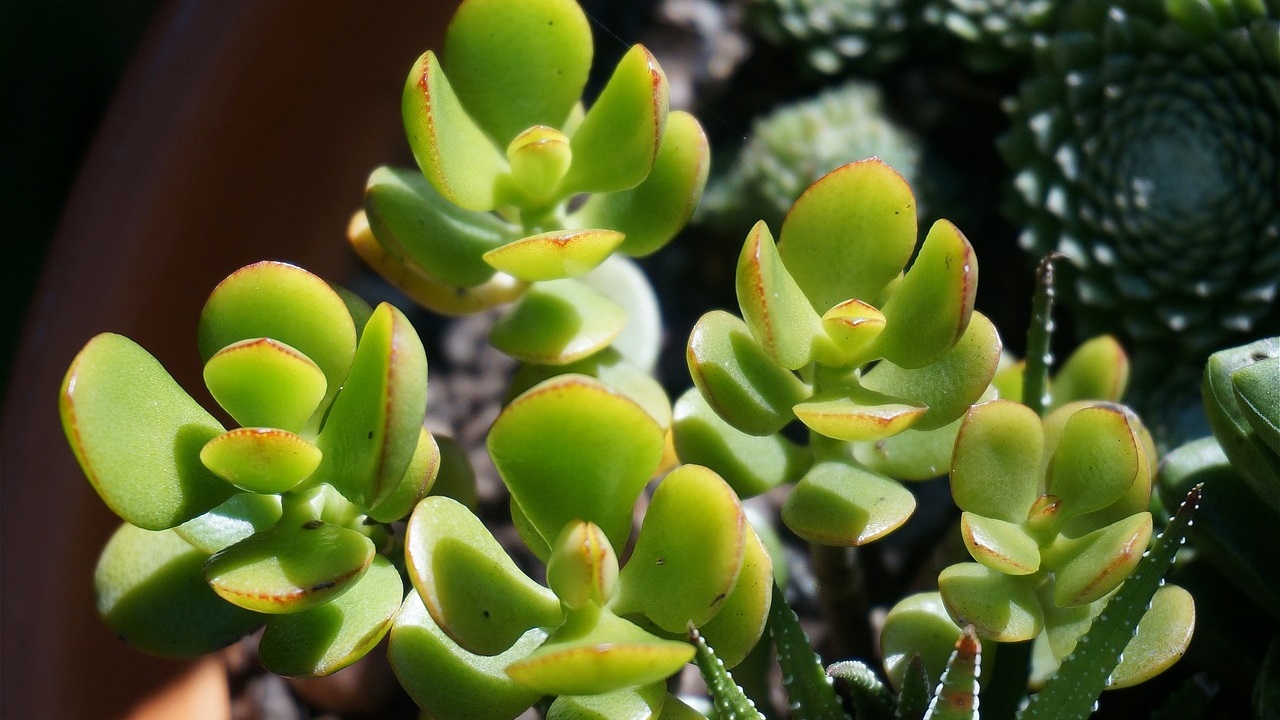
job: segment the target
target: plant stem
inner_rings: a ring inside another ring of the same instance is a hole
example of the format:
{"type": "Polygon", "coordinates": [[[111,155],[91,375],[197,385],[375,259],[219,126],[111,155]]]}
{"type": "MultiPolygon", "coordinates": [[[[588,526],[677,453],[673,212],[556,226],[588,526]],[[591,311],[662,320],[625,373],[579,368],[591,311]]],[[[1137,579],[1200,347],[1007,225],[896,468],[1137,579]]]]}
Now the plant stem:
{"type": "Polygon", "coordinates": [[[819,600],[828,632],[825,644],[829,658],[871,657],[873,649],[868,621],[870,609],[865,584],[865,579],[854,548],[834,547],[811,544],[811,556],[819,592],[819,600]]]}
{"type": "Polygon", "coordinates": [[[1052,311],[1055,294],[1055,273],[1054,262],[1064,256],[1058,253],[1052,253],[1041,259],[1036,272],[1036,289],[1032,302],[1031,318],[1028,330],[1022,401],[1040,416],[1044,414],[1047,398],[1048,379],[1051,356],[1050,348],[1053,329],[1052,311]]]}

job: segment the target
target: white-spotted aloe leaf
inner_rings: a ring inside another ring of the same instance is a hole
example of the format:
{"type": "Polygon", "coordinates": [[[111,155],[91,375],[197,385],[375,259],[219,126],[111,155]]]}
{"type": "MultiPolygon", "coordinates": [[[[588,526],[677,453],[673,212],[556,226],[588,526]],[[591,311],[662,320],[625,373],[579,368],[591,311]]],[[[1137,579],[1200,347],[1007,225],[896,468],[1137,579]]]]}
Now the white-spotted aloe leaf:
{"type": "Polygon", "coordinates": [[[546,720],[653,720],[659,717],[669,696],[663,683],[625,689],[597,695],[570,696],[564,695],[556,698],[547,711],[546,720]]]}
{"type": "Polygon", "coordinates": [[[494,276],[494,268],[483,260],[482,255],[512,239],[519,232],[492,213],[467,210],[451,202],[440,194],[418,170],[380,167],[370,175],[365,189],[364,206],[369,225],[378,242],[392,255],[405,258],[423,273],[445,284],[474,288],[494,276]]]}
{"type": "Polygon", "coordinates": [[[571,613],[566,622],[551,633],[546,642],[530,655],[507,666],[506,673],[523,685],[549,695],[587,695],[604,693],[658,682],[671,676],[694,657],[694,648],[687,643],[660,638],[604,609],[585,609],[571,613]]]}
{"type": "Polygon", "coordinates": [[[939,576],[939,591],[949,614],[958,625],[973,625],[982,638],[1004,642],[1019,642],[1034,639],[1044,628],[1044,616],[1036,592],[1037,577],[1033,575],[1008,575],[977,563],[960,563],[944,569],[939,576]]]}
{"type": "Polygon", "coordinates": [[[969,410],[957,436],[951,472],[952,496],[961,510],[1013,523],[1023,523],[1037,495],[1044,441],[1040,420],[1031,409],[1018,403],[997,400],[976,406],[969,410]]]}
{"type": "Polygon", "coordinates": [[[153,654],[172,657],[195,657],[229,645],[261,625],[266,618],[226,602],[217,596],[204,580],[201,570],[207,554],[193,547],[171,530],[148,531],[126,523],[115,531],[99,558],[93,577],[98,611],[112,632],[133,646],[153,654]]]}
{"type": "Polygon", "coordinates": [[[302,268],[281,262],[265,261],[243,267],[229,275],[213,290],[201,313],[198,329],[198,346],[202,359],[207,362],[214,354],[232,344],[246,339],[269,338],[284,343],[306,356],[323,371],[327,382],[326,402],[334,397],[345,380],[355,354],[357,330],[345,302],[329,284],[302,268]]]}
{"type": "Polygon", "coordinates": [[[497,654],[485,655],[469,652],[452,640],[434,621],[417,593],[410,592],[391,628],[388,656],[397,678],[416,704],[432,717],[442,720],[513,720],[536,702],[543,694],[520,685],[504,673],[506,666],[536,649],[547,637],[542,629],[531,629],[497,654]]]}
{"type": "Polygon", "coordinates": [[[828,676],[845,682],[858,719],[863,720],[886,719],[893,717],[895,702],[889,689],[870,667],[858,660],[835,662],[827,667],[826,672],[828,676]]]}
{"type": "Polygon", "coordinates": [[[839,461],[825,461],[813,466],[794,487],[783,505],[782,518],[789,528],[806,540],[828,546],[858,546],[880,538],[902,525],[915,510],[915,497],[899,483],[856,466],[839,461]]]}
{"type": "Polygon", "coordinates": [[[498,471],[533,527],[548,543],[560,534],[561,529],[572,520],[591,521],[603,529],[614,547],[624,547],[630,531],[634,503],[660,462],[664,445],[663,431],[638,404],[590,377],[569,374],[541,383],[512,401],[496,419],[486,442],[498,471]]]}
{"type": "Polygon", "coordinates": [[[394,491],[406,472],[418,442],[425,413],[427,382],[427,360],[421,341],[408,319],[393,306],[383,302],[376,310],[364,329],[351,371],[331,409],[316,444],[325,455],[317,476],[331,483],[349,500],[363,508],[374,507],[394,491]]]}
{"type": "Polygon", "coordinates": [[[682,462],[712,466],[740,497],[753,497],[781,484],[798,481],[810,465],[811,459],[805,449],[780,434],[761,436],[748,435],[725,422],[708,404],[697,388],[689,388],[677,401],[674,408],[673,438],[676,451],[682,462]]]}
{"type": "Polygon", "coordinates": [[[526,292],[514,308],[493,326],[489,338],[494,347],[522,361],[547,365],[565,365],[582,359],[607,347],[621,332],[626,322],[626,313],[619,305],[576,279],[564,279],[539,283],[526,292]]]}
{"type": "Polygon", "coordinates": [[[612,192],[634,188],[643,181],[654,164],[667,120],[669,91],[665,75],[652,54],[642,46],[636,44],[624,55],[597,99],[570,138],[573,161],[560,189],[561,194],[612,192]]]}
{"type": "MultiPolygon", "coordinates": [[[[457,10],[447,29],[442,57],[444,65],[467,112],[499,147],[504,147],[521,132],[535,124],[561,129],[585,87],[592,57],[592,40],[587,18],[573,0],[530,0],[514,3],[497,0],[471,0],[457,10]]],[[[454,138],[441,132],[444,143],[454,138]]]]}
{"type": "Polygon", "coordinates": [[[110,509],[131,524],[155,531],[181,524],[223,503],[237,491],[200,463],[200,448],[224,431],[221,425],[178,385],[153,356],[128,338],[104,332],[90,340],[73,361],[64,378],[59,395],[59,407],[63,429],[85,475],[110,509]]]}
{"type": "Polygon", "coordinates": [[[811,720],[848,720],[835,689],[833,680],[825,671],[796,614],[786,602],[781,589],[774,585],[768,621],[769,632],[777,652],[778,663],[782,671],[783,685],[788,697],[788,705],[801,717],[811,720]]]}
{"type": "Polygon", "coordinates": [[[294,432],[301,430],[319,407],[328,390],[326,377],[320,367],[298,350],[270,338],[253,338],[234,343],[220,350],[207,360],[203,370],[205,384],[216,401],[240,426],[278,428],[294,432]]]}
{"type": "Polygon", "coordinates": [[[298,677],[325,676],[348,666],[368,653],[387,633],[403,599],[403,585],[399,574],[387,559],[376,555],[367,572],[343,594],[331,601],[305,611],[276,616],[270,619],[259,643],[258,654],[264,667],[279,675],[298,677]]]}
{"type": "Polygon", "coordinates": [[[932,695],[932,690],[922,662],[919,655],[913,655],[907,665],[898,695],[897,706],[894,716],[895,720],[922,720],[932,695]]]}
{"type": "Polygon", "coordinates": [[[483,257],[488,264],[518,279],[526,281],[540,281],[564,279],[582,275],[598,266],[622,243],[624,236],[618,231],[602,229],[585,229],[581,230],[556,230],[529,236],[487,251],[483,257]]]}
{"type": "Polygon", "coordinates": [[[659,484],[650,502],[633,551],[619,578],[619,592],[612,609],[621,614],[639,613],[667,632],[679,633],[690,623],[699,626],[711,619],[720,609],[735,585],[743,563],[746,521],[737,498],[730,487],[714,472],[703,466],[683,465],[670,472],[659,484]],[[688,522],[689,508],[697,508],[698,522],[688,522]]]}
{"type": "Polygon", "coordinates": [[[772,236],[766,224],[761,220],[750,231],[738,259],[736,274],[736,292],[743,318],[756,341],[778,365],[791,370],[801,369],[813,361],[815,341],[826,339],[821,320],[797,284],[783,265],[772,236]]]}
{"type": "Polygon", "coordinates": [[[270,427],[257,428],[235,428],[212,439],[200,450],[200,458],[204,465],[220,477],[241,489],[257,493],[275,493],[286,492],[311,475],[321,462],[322,453],[316,446],[292,432],[270,427]]]}
{"type": "Polygon", "coordinates": [[[1106,687],[1127,646],[1133,639],[1141,621],[1184,539],[1187,528],[1200,501],[1201,488],[1197,485],[1189,494],[1167,527],[1130,576],[1108,602],[1087,633],[1087,642],[1079,642],[1074,651],[1064,659],[1058,671],[1031,700],[1018,716],[1020,720],[1038,720],[1048,718],[1088,716],[1096,699],[1106,687]]]}
{"type": "Polygon", "coordinates": [[[929,231],[914,263],[881,308],[885,318],[885,329],[872,341],[870,352],[905,368],[921,368],[937,360],[959,340],[969,323],[976,296],[978,273],[977,261],[972,248],[962,233],[950,221],[938,220],[929,231]]]}
{"type": "Polygon", "coordinates": [[[695,661],[708,688],[717,717],[726,720],[765,720],[763,715],[756,709],[753,702],[736,683],[714,651],[700,634],[696,628],[689,627],[690,640],[696,647],[695,661]]]}
{"type": "Polygon", "coordinates": [[[580,210],[568,217],[569,226],[582,228],[603,227],[618,230],[626,235],[620,251],[635,258],[651,254],[667,244],[692,216],[706,183],[710,165],[709,145],[703,129],[691,114],[681,111],[670,112],[654,164],[641,184],[626,191],[592,194],[580,210]]]}
{"type": "Polygon", "coordinates": [[[279,495],[267,495],[252,493],[238,493],[217,507],[174,528],[176,533],[194,547],[209,555],[274,525],[283,514],[279,495]]]}
{"type": "Polygon", "coordinates": [[[405,539],[406,564],[412,583],[438,625],[456,642],[470,652],[486,655],[501,653],[513,644],[531,628],[558,625],[562,618],[560,603],[550,591],[531,580],[522,572],[478,519],[462,505],[448,498],[433,496],[422,500],[410,518],[405,539]]]}
{"type": "Polygon", "coordinates": [[[925,720],[978,720],[978,679],[981,668],[981,647],[972,626],[965,626],[942,675],[936,692],[925,715],[925,720]]]}
{"type": "Polygon", "coordinates": [[[1002,342],[993,324],[983,314],[974,312],[962,336],[946,351],[931,363],[915,369],[906,369],[886,359],[878,363],[860,378],[861,387],[892,396],[909,399],[927,406],[928,410],[912,424],[911,429],[927,431],[941,428],[961,418],[971,405],[982,397],[994,376],[999,360],[1002,342]]]}
{"type": "Polygon", "coordinates": [[[690,335],[687,348],[687,361],[693,381],[711,408],[731,425],[751,435],[769,435],[778,431],[794,418],[792,407],[810,396],[811,389],[792,373],[774,362],[754,340],[746,324],[740,319],[726,312],[717,310],[704,314],[695,325],[690,335]]]}
{"type": "Polygon", "coordinates": [[[808,188],[793,205],[781,229],[778,249],[784,264],[802,289],[817,312],[824,313],[838,303],[855,297],[879,306],[886,287],[900,275],[914,251],[917,241],[916,203],[910,187],[896,171],[877,159],[868,159],[843,166],[825,175],[808,188]]]}
{"type": "Polygon", "coordinates": [[[327,602],[339,596],[364,575],[375,556],[375,548],[369,538],[354,530],[318,520],[299,522],[287,515],[277,525],[223,549],[209,558],[204,566],[204,577],[217,594],[232,604],[261,613],[276,614],[299,612],[327,602]]]}
{"type": "Polygon", "coordinates": [[[703,636],[717,648],[717,654],[728,668],[733,668],[743,661],[762,639],[772,601],[772,590],[774,583],[774,568],[769,552],[751,524],[745,525],[745,539],[742,565],[733,589],[713,617],[699,628],[703,636]]]}

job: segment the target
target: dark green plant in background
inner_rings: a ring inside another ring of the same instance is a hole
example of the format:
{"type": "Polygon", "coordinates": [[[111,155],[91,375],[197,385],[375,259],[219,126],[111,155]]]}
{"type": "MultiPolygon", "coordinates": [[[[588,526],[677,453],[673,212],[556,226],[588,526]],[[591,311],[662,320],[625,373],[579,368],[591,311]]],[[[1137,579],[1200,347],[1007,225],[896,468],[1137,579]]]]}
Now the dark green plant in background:
{"type": "Polygon", "coordinates": [[[907,52],[912,33],[919,29],[921,0],[751,0],[748,4],[749,22],[773,44],[796,48],[805,65],[818,73],[834,75],[850,66],[873,71],[899,59],[907,52]]]}
{"type": "Polygon", "coordinates": [[[962,41],[967,62],[975,69],[981,71],[1007,70],[1013,65],[1030,59],[1037,45],[1043,44],[1058,11],[1068,3],[1051,0],[930,0],[923,10],[926,21],[941,28],[962,41]]]}

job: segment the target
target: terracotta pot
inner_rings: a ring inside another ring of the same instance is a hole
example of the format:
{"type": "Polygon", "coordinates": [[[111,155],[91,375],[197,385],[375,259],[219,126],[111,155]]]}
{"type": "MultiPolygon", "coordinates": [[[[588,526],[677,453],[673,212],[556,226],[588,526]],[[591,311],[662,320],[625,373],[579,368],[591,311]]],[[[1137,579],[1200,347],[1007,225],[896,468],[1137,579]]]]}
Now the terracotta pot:
{"type": "Polygon", "coordinates": [[[227,717],[225,675],[212,665],[147,658],[112,637],[95,613],[91,579],[97,553],[118,522],[95,495],[71,456],[57,418],[56,393],[70,359],[93,334],[109,330],[129,335],[157,356],[190,392],[201,393],[194,330],[201,304],[216,282],[242,264],[266,258],[295,262],[339,282],[356,262],[343,241],[345,222],[359,200],[366,175],[378,163],[409,161],[399,117],[399,96],[406,72],[421,51],[438,45],[456,0],[383,0],[372,2],[170,0],[154,22],[115,99],[69,200],[26,322],[4,407],[0,493],[0,569],[3,581],[0,707],[7,718],[42,719],[127,717],[227,717]],[[197,688],[194,697],[177,693],[184,686],[197,688]]]}

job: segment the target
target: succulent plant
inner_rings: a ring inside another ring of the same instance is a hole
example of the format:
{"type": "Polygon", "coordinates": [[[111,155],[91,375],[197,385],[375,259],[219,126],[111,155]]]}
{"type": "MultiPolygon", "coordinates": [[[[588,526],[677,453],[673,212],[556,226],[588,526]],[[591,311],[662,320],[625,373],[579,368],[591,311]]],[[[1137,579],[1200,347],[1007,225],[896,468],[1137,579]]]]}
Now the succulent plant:
{"type": "Polygon", "coordinates": [[[915,509],[913,494],[890,478],[923,479],[944,475],[959,418],[988,389],[1002,345],[992,324],[973,308],[978,266],[968,241],[951,222],[938,221],[917,251],[916,201],[904,179],[885,164],[873,159],[842,166],[817,181],[798,199],[784,221],[776,246],[767,224],[758,222],[746,239],[737,267],[737,291],[742,318],[721,310],[708,313],[696,323],[688,342],[687,359],[695,386],[675,404],[675,447],[682,460],[712,466],[743,495],[757,494],[783,483],[796,482],[783,509],[784,520],[800,536],[823,545],[850,546],[872,541],[900,526],[915,509]],[[801,447],[783,434],[785,427],[797,421],[809,431],[810,444],[801,447]]]}
{"type": "Polygon", "coordinates": [[[739,232],[760,219],[772,227],[780,227],[786,213],[802,192],[821,176],[846,163],[876,156],[898,171],[909,184],[915,185],[920,156],[920,143],[909,131],[887,118],[879,88],[867,82],[852,81],[811,98],[780,107],[754,123],[749,138],[724,176],[711,182],[699,208],[696,219],[739,232]]]}
{"type": "Polygon", "coordinates": [[[386,524],[404,517],[430,488],[438,467],[440,451],[422,426],[426,400],[426,357],[417,334],[400,311],[385,303],[373,309],[296,266],[264,261],[236,271],[216,287],[201,313],[198,337],[206,387],[225,413],[240,425],[229,430],[185,392],[150,353],[123,336],[107,333],[92,338],[71,364],[61,388],[60,409],[66,436],[88,479],[107,505],[125,521],[103,551],[94,577],[100,614],[116,633],[141,649],[164,655],[196,655],[216,649],[265,624],[258,652],[265,667],[283,675],[324,675],[344,667],[368,652],[388,630],[404,595],[399,574],[385,555],[392,549],[386,524]]]}
{"type": "Polygon", "coordinates": [[[824,74],[836,74],[848,65],[872,72],[898,59],[906,52],[911,31],[918,23],[922,0],[752,0],[748,6],[750,23],[773,44],[798,47],[807,65],[824,74]]]}
{"type": "Polygon", "coordinates": [[[1067,294],[1076,312],[1077,326],[1087,335],[1110,332],[1120,335],[1138,355],[1150,354],[1165,372],[1178,362],[1198,369],[1210,350],[1277,326],[1276,295],[1280,277],[1280,204],[1275,191],[1280,178],[1275,151],[1280,125],[1280,7],[1272,0],[1170,1],[1136,0],[1114,3],[1085,0],[1073,5],[1036,59],[1036,68],[1013,104],[1012,128],[1000,147],[1014,174],[1011,216],[1026,227],[1020,242],[1037,256],[1055,250],[1068,257],[1074,278],[1067,294]]]}
{"type": "Polygon", "coordinates": [[[349,227],[349,240],[367,262],[421,304],[443,313],[462,314],[520,301],[494,332],[493,345],[519,359],[542,364],[568,364],[608,346],[627,322],[624,309],[579,278],[617,252],[634,257],[652,253],[669,241],[691,216],[706,180],[709,147],[701,128],[691,114],[668,111],[668,83],[655,57],[640,45],[627,52],[589,110],[580,101],[594,54],[587,17],[573,0],[472,0],[461,5],[448,27],[441,57],[429,50],[413,66],[403,92],[403,114],[408,138],[420,170],[380,167],[370,175],[363,208],[349,227]]]}
{"type": "Polygon", "coordinates": [[[732,666],[745,657],[763,632],[773,579],[771,558],[744,516],[736,495],[718,475],[703,466],[684,465],[671,470],[656,486],[627,563],[620,565],[615,549],[628,546],[636,502],[663,459],[665,431],[642,406],[591,377],[569,373],[543,381],[516,397],[495,421],[488,440],[489,452],[510,493],[514,525],[530,550],[546,563],[546,588],[524,574],[477,518],[461,504],[440,496],[423,499],[410,519],[404,551],[414,588],[392,631],[390,651],[393,666],[414,699],[434,718],[489,717],[515,717],[544,695],[554,695],[566,714],[571,703],[640,703],[652,708],[669,702],[662,682],[694,657],[694,647],[685,641],[688,626],[697,627],[717,644],[732,666]],[[440,684],[440,673],[485,694],[460,693],[458,684],[440,684]]]}
{"type": "Polygon", "coordinates": [[[1044,43],[1057,10],[1069,4],[1050,0],[930,0],[923,12],[926,21],[944,29],[964,43],[966,60],[978,71],[1002,70],[1016,63],[1029,61],[1036,47],[1044,43]]]}

